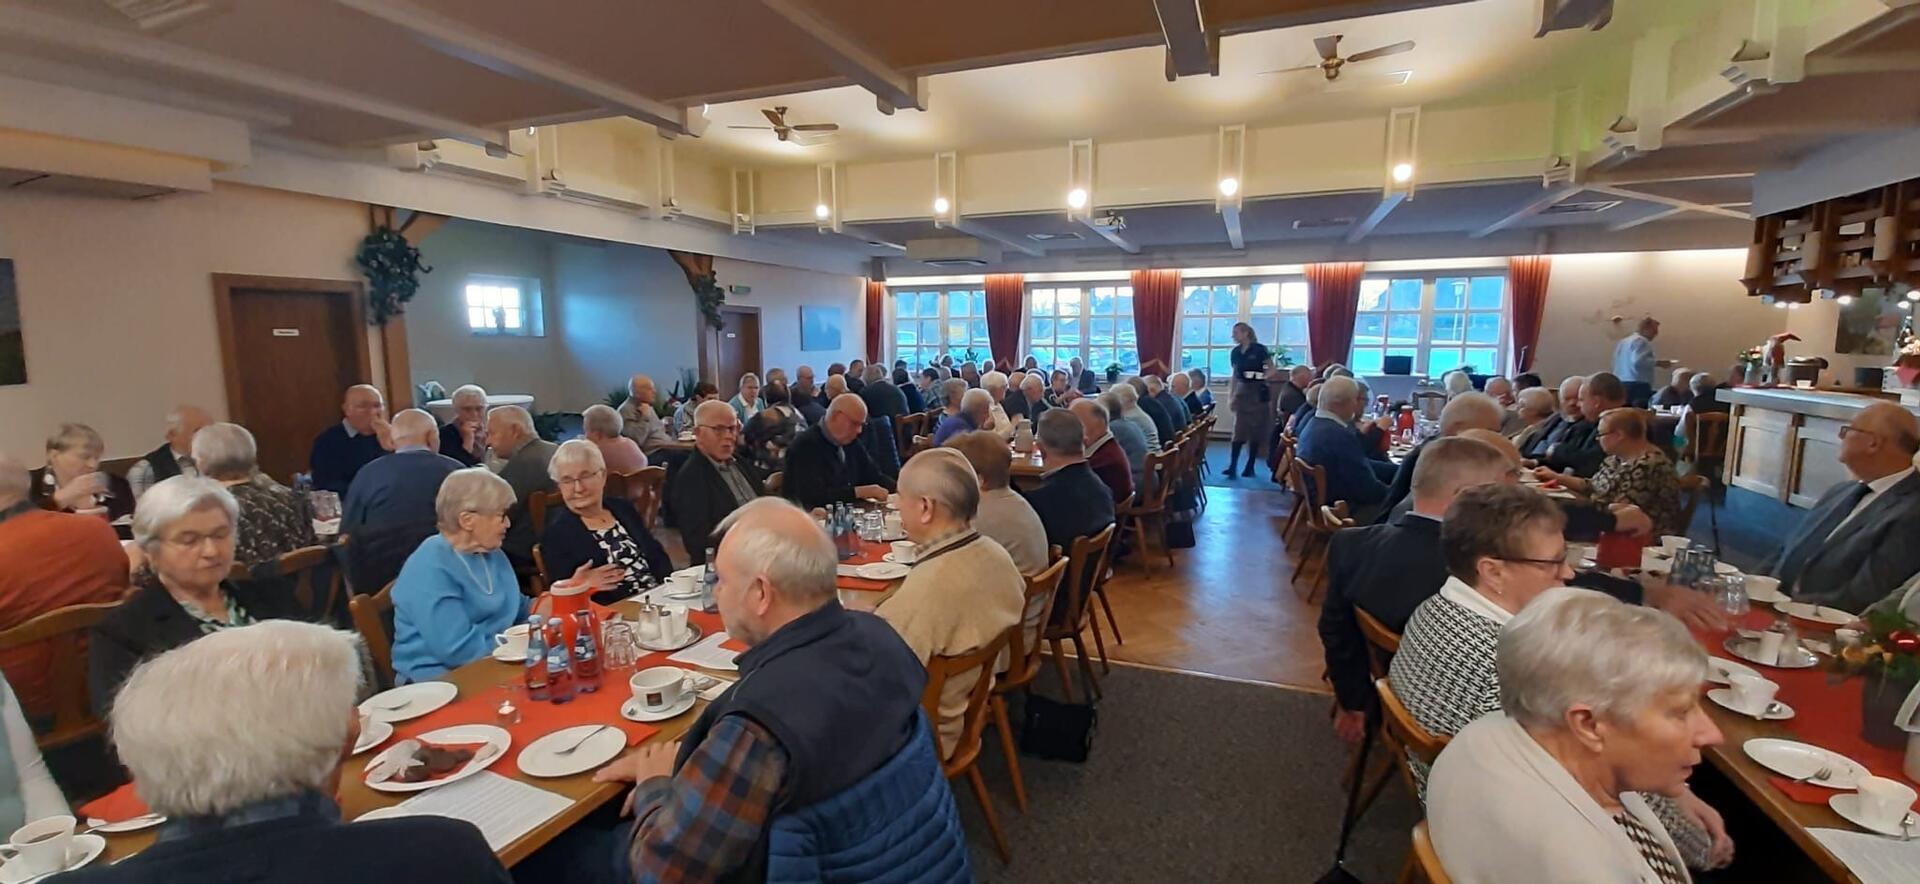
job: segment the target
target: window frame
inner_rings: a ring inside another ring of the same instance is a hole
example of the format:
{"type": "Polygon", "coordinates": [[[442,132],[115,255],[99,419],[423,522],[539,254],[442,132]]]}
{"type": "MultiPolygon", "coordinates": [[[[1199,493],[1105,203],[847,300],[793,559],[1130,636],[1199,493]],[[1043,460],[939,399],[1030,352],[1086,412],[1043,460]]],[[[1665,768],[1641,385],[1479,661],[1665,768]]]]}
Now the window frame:
{"type": "Polygon", "coordinates": [[[531,338],[544,336],[544,320],[539,279],[492,274],[476,273],[465,276],[460,291],[465,324],[470,335],[477,337],[531,338]],[[515,291],[518,306],[514,308],[499,306],[493,308],[494,320],[502,324],[491,326],[474,326],[472,311],[487,309],[472,303],[472,289],[478,287],[511,288],[515,291]],[[521,315],[521,322],[517,329],[504,326],[504,309],[517,309],[521,315]]]}
{"type": "Polygon", "coordinates": [[[887,316],[886,340],[887,364],[906,357],[901,355],[903,346],[914,348],[917,357],[907,360],[914,371],[933,361],[920,357],[928,347],[934,348],[935,357],[952,354],[956,365],[963,361],[965,349],[975,349],[978,363],[989,363],[992,358],[988,333],[985,329],[984,283],[950,283],[939,285],[901,285],[888,287],[886,304],[887,316]],[[899,339],[900,320],[899,305],[903,295],[921,296],[930,293],[936,296],[937,316],[922,316],[917,313],[907,318],[916,323],[915,343],[903,345],[899,339]],[[968,339],[957,352],[950,336],[950,323],[964,320],[968,325],[968,339]],[[938,340],[931,344],[919,338],[917,322],[932,321],[937,322],[938,340]],[[951,311],[951,295],[965,292],[969,309],[966,314],[955,317],[951,311]],[[982,332],[977,340],[973,334],[977,322],[982,332]],[[970,309],[977,303],[982,307],[977,315],[970,309]]]}
{"type": "Polygon", "coordinates": [[[1256,332],[1260,339],[1278,358],[1283,352],[1297,364],[1308,362],[1307,294],[1305,274],[1263,274],[1259,275],[1182,278],[1174,329],[1173,360],[1177,369],[1184,371],[1191,367],[1200,367],[1206,372],[1210,386],[1224,389],[1229,385],[1231,370],[1217,372],[1212,362],[1213,351],[1230,352],[1234,346],[1230,337],[1223,342],[1214,340],[1211,334],[1213,319],[1252,323],[1255,317],[1274,317],[1275,334],[1270,337],[1256,332]],[[1215,289],[1223,286],[1236,287],[1236,309],[1233,314],[1217,313],[1210,308],[1205,314],[1188,314],[1187,301],[1192,288],[1215,289]],[[1253,313],[1258,287],[1267,284],[1279,285],[1280,303],[1274,313],[1253,313]],[[1204,319],[1209,321],[1208,344],[1188,346],[1184,337],[1187,319],[1204,319]],[[1299,317],[1302,336],[1298,342],[1282,342],[1283,317],[1299,317]],[[1186,350],[1203,349],[1208,355],[1206,365],[1188,366],[1185,359],[1186,350]],[[1287,288],[1297,284],[1301,302],[1298,308],[1286,307],[1287,288]]]}
{"type": "Polygon", "coordinates": [[[1356,307],[1352,341],[1344,364],[1360,375],[1381,374],[1385,355],[1405,355],[1394,351],[1413,351],[1413,376],[1436,377],[1461,366],[1453,365],[1435,368],[1432,364],[1434,350],[1459,351],[1463,361],[1466,350],[1493,350],[1493,363],[1488,375],[1499,375],[1507,366],[1511,313],[1510,281],[1504,268],[1464,267],[1454,268],[1367,272],[1360,281],[1363,292],[1370,283],[1383,283],[1381,309],[1367,310],[1363,299],[1356,307]],[[1472,306],[1473,279],[1496,278],[1500,283],[1500,304],[1493,308],[1472,306]],[[1491,344],[1470,342],[1467,337],[1473,315],[1496,315],[1495,339],[1491,344]],[[1413,308],[1393,308],[1391,296],[1393,281],[1418,281],[1419,303],[1413,308]],[[1459,308],[1438,306],[1440,280],[1462,279],[1465,283],[1459,308]],[[1435,318],[1443,315],[1460,317],[1459,341],[1434,341],[1435,318]],[[1396,343],[1391,331],[1394,316],[1416,316],[1416,330],[1413,344],[1396,343]],[[1361,322],[1369,316],[1382,316],[1379,343],[1362,343],[1361,322]],[[1360,351],[1378,351],[1382,356],[1382,369],[1360,368],[1360,351]]]}
{"type": "Polygon", "coordinates": [[[1102,377],[1108,364],[1118,362],[1124,374],[1137,374],[1140,369],[1140,356],[1134,320],[1132,286],[1127,280],[1095,280],[1075,282],[1030,282],[1025,285],[1021,337],[1021,360],[1043,347],[1049,350],[1050,359],[1039,360],[1044,369],[1066,368],[1073,357],[1078,357],[1085,368],[1102,377]],[[1110,345],[1094,343],[1093,322],[1110,318],[1114,323],[1113,341],[1110,345]],[[1079,323],[1079,342],[1072,344],[1059,343],[1058,322],[1070,318],[1079,323]],[[1058,293],[1062,290],[1078,291],[1079,309],[1070,317],[1058,311],[1058,293]],[[1056,322],[1056,331],[1049,343],[1039,343],[1034,336],[1034,323],[1042,318],[1056,322]],[[1113,310],[1109,313],[1095,313],[1094,306],[1096,291],[1109,289],[1113,310]],[[1043,316],[1035,312],[1036,294],[1043,290],[1050,292],[1055,308],[1043,316]],[[1113,351],[1111,359],[1096,360],[1090,355],[1097,349],[1113,351]],[[1127,308],[1124,314],[1120,310],[1123,303],[1127,308]]]}

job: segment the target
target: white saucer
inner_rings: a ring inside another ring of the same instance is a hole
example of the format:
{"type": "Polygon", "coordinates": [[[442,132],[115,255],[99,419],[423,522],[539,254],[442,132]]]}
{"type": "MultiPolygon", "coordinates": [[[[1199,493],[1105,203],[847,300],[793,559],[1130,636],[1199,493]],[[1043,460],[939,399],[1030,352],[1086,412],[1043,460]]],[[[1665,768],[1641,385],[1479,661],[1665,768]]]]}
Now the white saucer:
{"type": "Polygon", "coordinates": [[[882,560],[887,563],[898,564],[909,567],[915,563],[911,562],[903,562],[899,560],[893,552],[888,552],[882,555],[882,560]]]}
{"type": "Polygon", "coordinates": [[[1829,625],[1842,626],[1859,618],[1854,615],[1839,609],[1802,602],[1789,602],[1776,603],[1775,608],[1795,618],[1829,625]]]}
{"type": "Polygon", "coordinates": [[[903,578],[909,573],[910,569],[907,565],[886,561],[858,565],[854,570],[862,578],[873,580],[893,580],[903,578]]]}
{"type": "Polygon", "coordinates": [[[354,756],[367,751],[388,740],[394,733],[394,726],[388,722],[375,719],[369,721],[368,725],[361,733],[352,752],[354,756]]]}
{"type": "Polygon", "coordinates": [[[1756,584],[1749,584],[1746,588],[1748,599],[1752,602],[1777,605],[1781,603],[1790,601],[1789,597],[1774,587],[1763,587],[1756,584]]]}
{"type": "Polygon", "coordinates": [[[1722,658],[1709,656],[1708,661],[1708,672],[1706,678],[1710,683],[1725,685],[1730,683],[1728,676],[1732,674],[1742,674],[1757,677],[1762,677],[1757,671],[1743,664],[1722,658]]]}
{"type": "Polygon", "coordinates": [[[524,663],[527,655],[525,650],[515,651],[505,646],[496,646],[490,655],[495,661],[509,664],[524,663]]]}
{"type": "Polygon", "coordinates": [[[643,708],[636,700],[631,698],[622,705],[619,711],[622,717],[633,721],[647,723],[667,720],[685,713],[693,707],[698,698],[696,692],[688,691],[680,702],[659,711],[650,711],[643,708]]]}
{"type": "MultiPolygon", "coordinates": [[[[69,849],[66,866],[59,873],[70,871],[84,866],[100,856],[106,847],[106,839],[100,835],[88,833],[76,835],[69,849]]],[[[29,881],[38,881],[57,873],[49,873],[45,875],[29,875],[15,863],[10,862],[0,866],[0,884],[24,884],[29,881]]]]}
{"type": "Polygon", "coordinates": [[[1788,720],[1794,717],[1795,713],[1792,707],[1777,700],[1772,701],[1769,705],[1769,711],[1763,716],[1755,716],[1746,709],[1735,704],[1733,691],[1729,688],[1720,688],[1707,691],[1707,697],[1720,706],[1741,715],[1768,721],[1777,721],[1788,720]]]}
{"type": "Polygon", "coordinates": [[[1819,747],[1792,740],[1773,738],[1754,738],[1746,741],[1742,746],[1743,752],[1760,765],[1782,776],[1797,780],[1817,772],[1823,764],[1831,767],[1833,771],[1829,777],[1822,779],[1806,779],[1806,783],[1831,789],[1852,790],[1860,779],[1870,774],[1865,768],[1847,757],[1819,747]]]}
{"type": "Polygon", "coordinates": [[[580,773],[597,767],[614,758],[626,747],[627,735],[617,727],[588,724],[561,729],[534,740],[522,749],[515,763],[524,774],[536,777],[561,777],[580,773]],[[566,755],[558,754],[560,750],[572,746],[579,745],[566,755]]]}
{"type": "Polygon", "coordinates": [[[91,827],[90,832],[101,834],[114,834],[138,831],[156,826],[167,821],[167,816],[149,812],[121,821],[91,827]]]}
{"type": "Polygon", "coordinates": [[[1897,837],[1904,837],[1920,831],[1920,815],[1909,811],[1904,820],[1906,827],[1904,832],[1899,826],[1882,827],[1866,823],[1860,809],[1860,794],[1852,792],[1847,792],[1832,795],[1828,801],[1829,807],[1849,822],[1863,829],[1879,834],[1897,837]]]}
{"type": "Polygon", "coordinates": [[[390,722],[404,721],[427,714],[451,702],[458,694],[458,688],[449,682],[437,681],[427,681],[400,686],[375,695],[360,704],[359,709],[374,719],[390,722]],[[396,707],[395,702],[405,701],[396,707]]]}

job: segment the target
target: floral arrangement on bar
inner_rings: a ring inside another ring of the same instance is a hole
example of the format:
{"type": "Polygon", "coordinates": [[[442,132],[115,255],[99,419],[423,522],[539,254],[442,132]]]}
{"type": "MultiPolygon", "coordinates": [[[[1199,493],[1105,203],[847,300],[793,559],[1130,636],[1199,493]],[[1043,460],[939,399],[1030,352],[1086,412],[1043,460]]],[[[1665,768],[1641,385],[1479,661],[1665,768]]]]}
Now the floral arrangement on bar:
{"type": "Polygon", "coordinates": [[[1898,612],[1869,611],[1863,616],[1866,626],[1858,644],[1840,647],[1833,659],[1833,670],[1847,675],[1877,675],[1900,682],[1920,682],[1920,627],[1898,612]]]}
{"type": "Polygon", "coordinates": [[[1763,358],[1763,345],[1756,345],[1740,352],[1736,357],[1736,363],[1745,366],[1752,366],[1760,364],[1763,358]]]}

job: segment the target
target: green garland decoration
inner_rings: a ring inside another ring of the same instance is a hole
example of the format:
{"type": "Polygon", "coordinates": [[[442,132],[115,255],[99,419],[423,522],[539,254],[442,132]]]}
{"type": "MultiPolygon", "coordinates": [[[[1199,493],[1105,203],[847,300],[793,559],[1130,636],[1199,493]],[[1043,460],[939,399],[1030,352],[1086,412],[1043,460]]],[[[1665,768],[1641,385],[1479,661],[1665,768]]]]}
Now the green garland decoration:
{"type": "Polygon", "coordinates": [[[419,286],[419,275],[432,272],[432,268],[421,263],[421,251],[390,226],[380,225],[361,241],[355,259],[367,282],[371,319],[375,325],[384,325],[391,317],[403,314],[406,302],[415,296],[419,286]]]}
{"type": "Polygon", "coordinates": [[[717,284],[717,274],[709,274],[690,278],[690,284],[694,291],[699,309],[708,325],[717,331],[723,328],[725,323],[720,310],[725,301],[725,290],[717,284]]]}

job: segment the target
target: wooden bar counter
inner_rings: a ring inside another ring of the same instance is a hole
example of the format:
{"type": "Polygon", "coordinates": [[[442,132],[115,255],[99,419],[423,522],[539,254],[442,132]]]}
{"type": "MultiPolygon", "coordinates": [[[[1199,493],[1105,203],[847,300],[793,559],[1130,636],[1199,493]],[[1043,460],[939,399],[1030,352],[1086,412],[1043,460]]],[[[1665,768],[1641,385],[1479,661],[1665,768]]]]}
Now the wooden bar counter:
{"type": "Polygon", "coordinates": [[[1724,479],[1730,485],[1763,494],[1795,507],[1811,508],[1825,490],[1849,477],[1837,458],[1840,428],[1866,406],[1889,398],[1816,389],[1736,388],[1715,391],[1718,398],[1732,404],[1724,479]]]}

